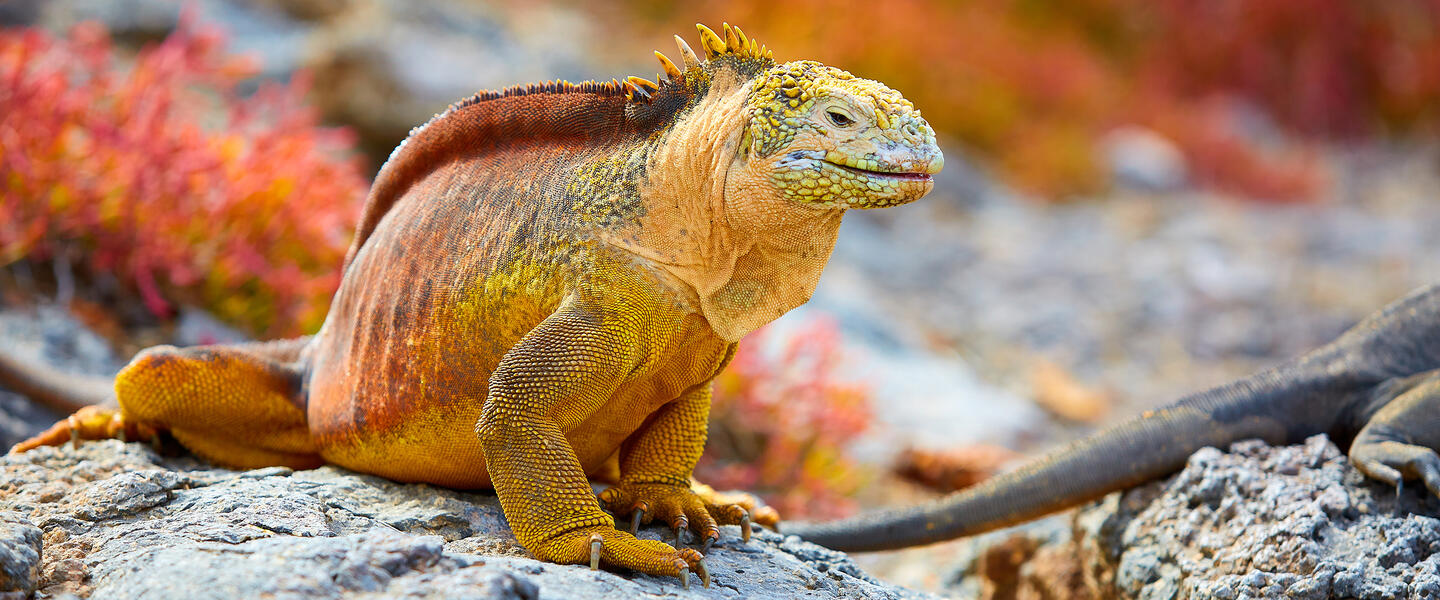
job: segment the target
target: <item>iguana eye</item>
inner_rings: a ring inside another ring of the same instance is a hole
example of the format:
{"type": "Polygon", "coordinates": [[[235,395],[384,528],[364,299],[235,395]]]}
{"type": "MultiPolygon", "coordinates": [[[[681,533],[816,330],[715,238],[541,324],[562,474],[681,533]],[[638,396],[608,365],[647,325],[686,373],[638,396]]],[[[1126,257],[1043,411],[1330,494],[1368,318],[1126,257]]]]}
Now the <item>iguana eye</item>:
{"type": "Polygon", "coordinates": [[[843,113],[835,110],[827,111],[827,117],[831,123],[838,127],[847,127],[854,123],[854,119],[843,113]]]}

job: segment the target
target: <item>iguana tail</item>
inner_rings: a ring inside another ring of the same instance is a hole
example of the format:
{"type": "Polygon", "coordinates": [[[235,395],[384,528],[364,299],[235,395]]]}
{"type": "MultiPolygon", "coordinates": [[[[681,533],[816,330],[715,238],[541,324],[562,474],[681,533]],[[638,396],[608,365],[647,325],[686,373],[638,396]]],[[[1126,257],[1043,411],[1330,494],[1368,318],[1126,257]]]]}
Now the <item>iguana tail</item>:
{"type": "Polygon", "coordinates": [[[1205,446],[1222,446],[1241,439],[1260,438],[1275,444],[1292,439],[1284,414],[1273,414],[1274,403],[1260,399],[1283,392],[1286,383],[1285,372],[1278,370],[1188,398],[1168,408],[1150,411],[1091,437],[1079,440],[1015,471],[1002,474],[926,506],[879,513],[831,523],[786,525],[782,531],[842,551],[875,551],[926,544],[981,533],[1037,518],[1173,472],[1182,466],[1194,451],[1205,446]]]}
{"type": "Polygon", "coordinates": [[[1259,438],[1271,443],[1292,443],[1325,431],[1344,443],[1378,406],[1366,400],[1382,381],[1440,368],[1440,284],[1420,290],[1370,317],[1338,339],[1304,357],[1244,379],[1187,397],[1169,407],[1152,411],[1074,443],[1035,462],[925,506],[867,515],[832,523],[786,525],[782,531],[831,548],[847,551],[872,551],[926,544],[1002,528],[1086,502],[1178,470],[1196,450],[1208,446],[1224,446],[1243,439],[1259,438]]]}
{"type": "Polygon", "coordinates": [[[115,405],[114,382],[112,377],[63,373],[41,364],[20,359],[12,355],[0,353],[0,387],[25,396],[59,413],[66,414],[72,413],[87,405],[115,405]]]}

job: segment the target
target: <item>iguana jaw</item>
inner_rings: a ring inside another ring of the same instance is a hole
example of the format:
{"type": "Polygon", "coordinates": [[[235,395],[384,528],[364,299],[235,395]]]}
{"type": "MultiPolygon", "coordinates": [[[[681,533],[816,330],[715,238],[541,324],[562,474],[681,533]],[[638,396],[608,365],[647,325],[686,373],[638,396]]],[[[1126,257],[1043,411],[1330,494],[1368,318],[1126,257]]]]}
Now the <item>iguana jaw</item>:
{"type": "Polygon", "coordinates": [[[826,159],[826,164],[855,174],[859,176],[884,181],[892,180],[901,181],[929,182],[934,183],[931,173],[894,170],[887,170],[867,169],[833,161],[826,159]]]}
{"type": "Polygon", "coordinates": [[[773,166],[775,173],[772,177],[782,189],[785,196],[809,205],[827,208],[856,208],[863,209],[895,206],[914,201],[928,194],[934,187],[933,175],[943,167],[943,159],[938,149],[921,148],[918,152],[906,149],[899,158],[876,159],[874,152],[863,154],[838,151],[798,150],[790,152],[773,166]]]}
{"type": "Polygon", "coordinates": [[[933,181],[932,176],[940,171],[943,166],[943,156],[937,148],[908,153],[912,156],[888,160],[860,157],[838,151],[829,151],[820,159],[831,165],[865,176],[886,179],[896,179],[908,181],[933,181]]]}

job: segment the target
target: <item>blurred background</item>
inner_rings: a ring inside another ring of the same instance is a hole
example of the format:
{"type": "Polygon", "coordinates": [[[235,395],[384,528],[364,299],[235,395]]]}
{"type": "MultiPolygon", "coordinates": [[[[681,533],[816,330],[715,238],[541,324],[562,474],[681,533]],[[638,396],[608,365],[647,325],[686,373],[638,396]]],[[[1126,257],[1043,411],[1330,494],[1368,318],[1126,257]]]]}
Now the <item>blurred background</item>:
{"type": "MultiPolygon", "coordinates": [[[[336,0],[4,0],[0,13],[0,340],[79,371],[112,371],[138,347],[161,342],[197,343],[311,333],[323,318],[369,178],[410,128],[474,91],[550,79],[656,78],[651,49],[671,53],[674,32],[695,43],[694,22],[738,24],[785,60],[816,59],[886,83],[911,98],[941,135],[947,165],[929,199],[899,209],[848,214],[834,257],[812,302],[751,337],[718,386],[710,446],[699,476],[719,486],[759,490],[786,515],[824,518],[934,497],[1134,412],[1256,370],[1326,341],[1370,312],[1440,274],[1440,0],[1037,0],[847,2],[750,0],[715,3],[336,0]]],[[[863,559],[882,578],[928,590],[947,590],[954,547],[942,546],[863,559]]],[[[7,443],[54,418],[12,396],[0,396],[0,429],[7,443]]]]}

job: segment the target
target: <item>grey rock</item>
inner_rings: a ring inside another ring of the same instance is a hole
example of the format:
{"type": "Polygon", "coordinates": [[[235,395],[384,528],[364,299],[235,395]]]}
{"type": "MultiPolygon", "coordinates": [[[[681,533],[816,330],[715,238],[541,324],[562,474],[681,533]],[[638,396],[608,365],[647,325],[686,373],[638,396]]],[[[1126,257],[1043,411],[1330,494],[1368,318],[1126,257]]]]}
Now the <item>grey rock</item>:
{"type": "MultiPolygon", "coordinates": [[[[1194,454],[1184,470],[1165,481],[1153,482],[1075,512],[1062,536],[1021,531],[1052,552],[1071,556],[1081,571],[1090,574],[1090,587],[1074,590],[1074,597],[1155,598],[1440,598],[1440,502],[1418,486],[1390,490],[1362,477],[1328,438],[1321,434],[1295,446],[1271,447],[1255,440],[1234,444],[1227,453],[1209,447],[1194,454]]],[[[979,589],[975,567],[966,564],[952,579],[952,589],[979,589]]]]}
{"type": "Polygon", "coordinates": [[[18,513],[9,511],[0,511],[0,593],[16,592],[23,595],[33,591],[38,579],[42,547],[41,542],[43,532],[18,513]]]}
{"type": "Polygon", "coordinates": [[[1110,132],[1100,142],[1102,152],[1118,185],[1144,190],[1162,191],[1177,190],[1186,184],[1188,170],[1184,155],[1174,143],[1152,130],[1134,126],[1124,126],[1110,132]]]}
{"type": "MultiPolygon", "coordinates": [[[[332,467],[303,471],[275,468],[238,472],[213,467],[191,457],[162,457],[146,446],[110,440],[34,451],[0,460],[0,555],[15,589],[51,595],[73,594],[93,598],[496,598],[500,599],[693,597],[698,598],[925,598],[929,596],[881,583],[863,572],[845,555],[767,531],[757,531],[750,543],[740,543],[737,529],[729,526],[706,559],[715,584],[705,590],[694,576],[688,593],[673,579],[545,563],[529,558],[508,529],[494,494],[462,492],[418,484],[401,484],[332,467]]],[[[663,539],[659,529],[641,531],[642,537],[663,539]]]]}

